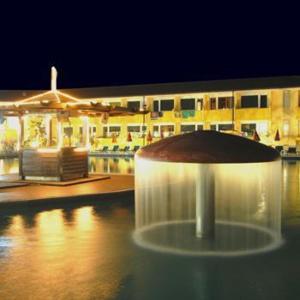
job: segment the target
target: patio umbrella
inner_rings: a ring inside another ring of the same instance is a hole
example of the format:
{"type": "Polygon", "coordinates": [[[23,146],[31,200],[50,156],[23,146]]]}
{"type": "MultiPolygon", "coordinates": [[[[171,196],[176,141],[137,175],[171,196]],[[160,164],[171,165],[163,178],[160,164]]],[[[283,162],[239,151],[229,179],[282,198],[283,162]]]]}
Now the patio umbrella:
{"type": "Polygon", "coordinates": [[[274,139],[276,141],[280,141],[280,137],[279,130],[277,129],[274,139]]]}
{"type": "Polygon", "coordinates": [[[147,142],[151,143],[153,139],[150,131],[149,131],[147,135],[147,142]]]}
{"type": "Polygon", "coordinates": [[[115,134],[113,132],[112,137],[112,143],[117,143],[117,138],[115,134]]]}
{"type": "Polygon", "coordinates": [[[257,142],[261,141],[260,140],[260,138],[256,130],[255,131],[253,135],[253,140],[257,142]]]}
{"type": "Polygon", "coordinates": [[[132,137],[130,132],[128,132],[127,141],[128,142],[132,142],[132,137]]]}

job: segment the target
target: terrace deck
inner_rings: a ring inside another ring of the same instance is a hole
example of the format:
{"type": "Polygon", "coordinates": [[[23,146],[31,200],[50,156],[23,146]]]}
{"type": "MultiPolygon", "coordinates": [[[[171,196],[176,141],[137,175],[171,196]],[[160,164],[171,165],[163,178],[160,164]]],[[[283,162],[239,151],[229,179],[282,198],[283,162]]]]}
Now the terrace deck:
{"type": "Polygon", "coordinates": [[[66,186],[48,186],[36,184],[32,184],[25,186],[12,187],[0,189],[0,206],[5,205],[16,205],[20,204],[23,205],[41,203],[50,203],[62,201],[72,202],[80,200],[82,203],[87,202],[92,199],[109,199],[112,197],[121,197],[125,194],[133,194],[134,186],[134,177],[129,175],[110,175],[110,179],[89,182],[66,186]]]}

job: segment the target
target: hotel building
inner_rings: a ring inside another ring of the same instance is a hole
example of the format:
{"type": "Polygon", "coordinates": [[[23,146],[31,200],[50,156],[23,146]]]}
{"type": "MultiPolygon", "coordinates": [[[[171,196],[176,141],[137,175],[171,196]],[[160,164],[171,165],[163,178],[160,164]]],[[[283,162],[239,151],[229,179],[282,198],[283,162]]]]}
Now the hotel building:
{"type": "MultiPolygon", "coordinates": [[[[135,112],[144,110],[150,113],[124,116],[96,117],[89,119],[89,146],[92,151],[102,150],[105,145],[110,149],[117,144],[121,149],[127,146],[142,146],[168,136],[204,129],[228,132],[233,132],[252,138],[256,130],[260,138],[260,142],[270,145],[279,145],[300,146],[300,77],[296,76],[287,77],[259,78],[176,83],[87,88],[58,90],[65,94],[84,102],[93,102],[114,107],[126,107],[135,112]],[[275,141],[275,134],[279,135],[279,140],[275,141]]],[[[17,149],[18,131],[17,116],[7,116],[1,117],[0,133],[1,151],[9,149],[13,150],[17,149]]],[[[71,145],[78,146],[83,135],[83,125],[80,117],[70,117],[63,124],[64,143],[71,145]]],[[[11,102],[18,103],[45,91],[11,91],[0,91],[0,104],[4,105],[11,102]]],[[[39,117],[39,113],[35,113],[24,122],[35,122],[40,129],[46,126],[44,118],[39,117]]],[[[32,142],[38,136],[37,131],[33,129],[32,135],[24,138],[32,142]]],[[[35,141],[37,147],[39,142],[35,141]]]]}

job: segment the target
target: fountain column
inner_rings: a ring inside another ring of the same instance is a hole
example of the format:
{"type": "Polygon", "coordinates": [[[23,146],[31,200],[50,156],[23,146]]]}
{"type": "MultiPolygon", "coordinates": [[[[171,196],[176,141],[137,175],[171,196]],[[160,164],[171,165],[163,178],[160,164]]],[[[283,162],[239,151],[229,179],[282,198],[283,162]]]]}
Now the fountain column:
{"type": "Polygon", "coordinates": [[[214,175],[212,167],[210,164],[203,164],[198,166],[196,181],[196,236],[200,238],[214,238],[215,220],[215,194],[214,175]]]}

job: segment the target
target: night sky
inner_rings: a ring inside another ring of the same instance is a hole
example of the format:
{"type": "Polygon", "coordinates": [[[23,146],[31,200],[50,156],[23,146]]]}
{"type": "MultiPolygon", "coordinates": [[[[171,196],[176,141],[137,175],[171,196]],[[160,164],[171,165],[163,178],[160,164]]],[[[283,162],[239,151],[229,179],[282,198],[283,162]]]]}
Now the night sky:
{"type": "Polygon", "coordinates": [[[164,82],[286,75],[300,75],[299,19],[296,8],[273,5],[269,7],[249,5],[245,2],[230,7],[227,1],[226,6],[211,2],[205,2],[201,6],[188,4],[167,6],[142,3],[139,5],[122,1],[122,5],[115,2],[104,5],[91,5],[79,6],[74,3],[68,7],[54,2],[50,5],[40,0],[40,6],[21,5],[12,4],[8,7],[1,7],[0,64],[0,89],[49,89],[50,66],[55,65],[59,73],[58,87],[63,88],[164,82]]]}

